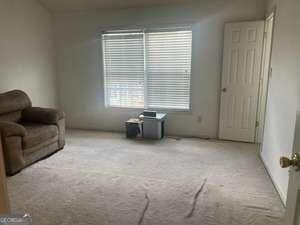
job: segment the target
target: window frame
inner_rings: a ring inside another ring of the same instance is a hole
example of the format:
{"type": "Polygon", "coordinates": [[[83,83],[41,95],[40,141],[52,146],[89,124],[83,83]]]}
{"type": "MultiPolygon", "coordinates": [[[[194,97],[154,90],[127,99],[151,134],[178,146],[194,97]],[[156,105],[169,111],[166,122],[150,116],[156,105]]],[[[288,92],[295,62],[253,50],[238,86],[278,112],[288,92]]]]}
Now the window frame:
{"type": "Polygon", "coordinates": [[[130,110],[150,110],[161,111],[171,113],[192,113],[192,103],[191,105],[192,97],[192,74],[193,50],[193,30],[191,25],[185,25],[183,26],[155,27],[151,27],[149,31],[145,30],[148,28],[128,29],[116,29],[110,30],[108,29],[104,30],[100,36],[101,41],[102,53],[102,64],[103,80],[104,102],[105,108],[109,109],[130,110]],[[166,30],[170,32],[174,32],[182,30],[189,30],[191,33],[191,47],[190,51],[191,57],[190,64],[189,85],[189,89],[188,108],[184,109],[176,108],[163,108],[165,107],[155,108],[147,107],[147,81],[146,50],[146,45],[145,36],[147,32],[151,32],[152,29],[157,30],[161,29],[161,31],[166,30]],[[112,33],[120,34],[123,33],[127,33],[129,32],[140,32],[143,34],[144,52],[144,107],[140,107],[124,106],[126,107],[118,106],[114,106],[107,104],[108,100],[106,90],[106,83],[105,52],[105,46],[103,40],[103,34],[112,33]]]}

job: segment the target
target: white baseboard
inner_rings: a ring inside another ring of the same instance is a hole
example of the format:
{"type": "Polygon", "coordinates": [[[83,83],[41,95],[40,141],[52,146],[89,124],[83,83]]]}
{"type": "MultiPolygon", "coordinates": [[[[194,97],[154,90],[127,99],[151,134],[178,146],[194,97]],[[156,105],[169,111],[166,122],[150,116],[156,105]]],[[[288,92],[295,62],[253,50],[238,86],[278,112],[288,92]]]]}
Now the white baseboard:
{"type": "Polygon", "coordinates": [[[270,172],[270,171],[263,158],[261,154],[261,152],[259,155],[262,162],[269,176],[270,177],[273,184],[280,197],[281,200],[284,206],[286,207],[287,196],[276,183],[274,178],[270,172]]]}

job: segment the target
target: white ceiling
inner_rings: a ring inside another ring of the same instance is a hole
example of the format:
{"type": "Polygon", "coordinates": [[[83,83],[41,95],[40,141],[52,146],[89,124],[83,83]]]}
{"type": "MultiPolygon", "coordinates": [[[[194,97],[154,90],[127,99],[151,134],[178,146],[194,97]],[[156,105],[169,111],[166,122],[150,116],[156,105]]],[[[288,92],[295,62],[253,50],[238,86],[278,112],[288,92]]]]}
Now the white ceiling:
{"type": "Polygon", "coordinates": [[[195,0],[39,0],[43,5],[51,11],[55,13],[65,12],[84,11],[90,10],[109,9],[114,9],[139,7],[143,7],[159,5],[174,4],[183,4],[191,2],[195,0]]]}

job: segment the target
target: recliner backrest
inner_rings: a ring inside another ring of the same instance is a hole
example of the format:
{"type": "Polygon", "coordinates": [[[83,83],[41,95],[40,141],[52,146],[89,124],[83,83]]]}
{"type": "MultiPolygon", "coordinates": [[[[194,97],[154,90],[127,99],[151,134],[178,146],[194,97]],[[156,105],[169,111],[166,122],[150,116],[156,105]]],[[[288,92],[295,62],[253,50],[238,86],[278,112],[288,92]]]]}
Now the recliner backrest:
{"type": "Polygon", "coordinates": [[[20,90],[14,90],[0,94],[0,121],[18,122],[21,118],[23,108],[24,109],[32,106],[31,100],[30,99],[26,93],[20,90]]]}

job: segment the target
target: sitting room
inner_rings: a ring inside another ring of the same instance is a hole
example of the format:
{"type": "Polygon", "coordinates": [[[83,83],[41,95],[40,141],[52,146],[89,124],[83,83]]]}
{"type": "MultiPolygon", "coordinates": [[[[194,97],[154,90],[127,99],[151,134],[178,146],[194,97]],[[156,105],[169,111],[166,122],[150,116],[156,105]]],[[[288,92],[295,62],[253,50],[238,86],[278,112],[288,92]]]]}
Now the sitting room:
{"type": "Polygon", "coordinates": [[[300,2],[293,0],[138,0],[0,0],[0,224],[11,224],[64,225],[74,224],[109,225],[299,225],[300,183],[300,92],[299,65],[295,59],[300,58],[300,2]]]}

